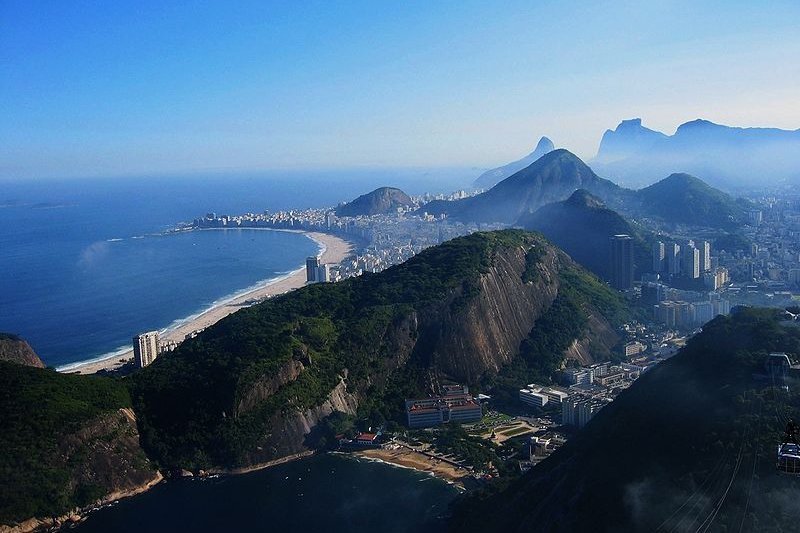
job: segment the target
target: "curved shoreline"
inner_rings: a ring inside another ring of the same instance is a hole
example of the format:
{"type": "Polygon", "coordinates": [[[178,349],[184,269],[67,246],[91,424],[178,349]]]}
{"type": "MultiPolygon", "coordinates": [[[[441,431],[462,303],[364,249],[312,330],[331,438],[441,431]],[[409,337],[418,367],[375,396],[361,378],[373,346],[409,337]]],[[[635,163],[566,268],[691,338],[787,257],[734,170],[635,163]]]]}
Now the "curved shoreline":
{"type": "MultiPolygon", "coordinates": [[[[305,265],[280,276],[267,280],[233,295],[214,302],[211,307],[188,317],[176,320],[159,332],[162,341],[182,342],[187,335],[212,325],[241,308],[251,305],[253,300],[258,300],[279,295],[306,285],[305,265]]],[[[332,234],[294,230],[263,228],[237,228],[247,230],[278,231],[302,234],[317,243],[319,247],[318,255],[323,263],[337,264],[351,254],[354,248],[354,244],[332,234]]],[[[92,374],[102,370],[115,370],[134,357],[132,347],[126,347],[92,360],[66,364],[56,368],[60,372],[78,372],[82,374],[92,374]]]]}

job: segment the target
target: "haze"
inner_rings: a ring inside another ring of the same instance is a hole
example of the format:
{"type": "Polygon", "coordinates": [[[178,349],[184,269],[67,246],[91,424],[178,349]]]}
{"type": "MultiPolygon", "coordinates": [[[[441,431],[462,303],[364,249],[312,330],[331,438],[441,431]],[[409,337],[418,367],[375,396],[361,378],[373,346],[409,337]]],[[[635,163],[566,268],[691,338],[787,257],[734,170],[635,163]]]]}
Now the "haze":
{"type": "Polygon", "coordinates": [[[699,117],[723,124],[797,129],[800,123],[796,92],[800,84],[800,3],[712,2],[700,7],[691,2],[615,3],[508,2],[502,8],[480,2],[379,4],[375,3],[215,2],[192,6],[145,2],[17,2],[0,3],[0,97],[4,114],[0,126],[0,180],[66,176],[109,176],[224,170],[429,166],[495,166],[522,157],[543,134],[587,159],[595,154],[602,133],[624,118],[642,117],[648,127],[672,134],[679,123],[699,117]]]}

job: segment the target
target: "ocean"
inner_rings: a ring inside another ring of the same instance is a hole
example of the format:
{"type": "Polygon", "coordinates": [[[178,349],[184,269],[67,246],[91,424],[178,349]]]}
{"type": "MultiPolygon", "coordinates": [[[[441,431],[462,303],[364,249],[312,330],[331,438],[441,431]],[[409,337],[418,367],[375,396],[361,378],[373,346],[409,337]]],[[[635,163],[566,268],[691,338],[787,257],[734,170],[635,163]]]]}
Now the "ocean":
{"type": "Polygon", "coordinates": [[[161,484],[147,492],[90,514],[87,520],[74,529],[80,533],[121,533],[193,531],[198,533],[228,531],[266,532],[287,531],[324,531],[334,533],[370,530],[386,533],[422,533],[443,531],[448,505],[457,494],[456,489],[442,481],[419,472],[349,457],[323,454],[248,474],[207,480],[181,480],[161,484]]]}
{"type": "Polygon", "coordinates": [[[275,279],[301,266],[306,256],[317,254],[318,245],[303,235],[268,231],[230,230],[164,234],[180,222],[186,222],[210,212],[232,214],[332,206],[384,185],[399,186],[411,194],[426,192],[448,192],[466,185],[476,172],[460,169],[442,169],[435,171],[409,170],[297,172],[173,177],[95,178],[16,182],[0,181],[0,330],[25,337],[47,365],[64,368],[82,361],[106,357],[130,346],[130,337],[143,331],[165,329],[265,280],[275,279]]]}

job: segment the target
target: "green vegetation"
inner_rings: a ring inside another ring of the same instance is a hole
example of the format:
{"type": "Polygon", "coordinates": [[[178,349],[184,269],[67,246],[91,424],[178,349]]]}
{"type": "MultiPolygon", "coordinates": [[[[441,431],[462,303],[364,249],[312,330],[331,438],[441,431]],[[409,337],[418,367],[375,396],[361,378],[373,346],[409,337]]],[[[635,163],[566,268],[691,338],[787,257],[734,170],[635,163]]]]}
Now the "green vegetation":
{"type": "Polygon", "coordinates": [[[751,241],[744,236],[738,233],[726,233],[714,239],[713,244],[715,250],[724,250],[730,253],[734,253],[738,250],[750,251],[751,241]]]}
{"type": "Polygon", "coordinates": [[[716,515],[713,531],[793,531],[800,514],[789,494],[796,493],[795,480],[775,473],[775,449],[788,418],[800,416],[800,394],[792,377],[787,392],[756,376],[764,372],[764,360],[771,351],[786,352],[792,360],[800,356],[800,329],[780,326],[777,309],[744,309],[729,317],[718,317],[703,328],[678,355],[643,376],[556,453],[508,488],[507,492],[466,499],[458,508],[452,530],[464,525],[489,531],[518,531],[521,524],[536,523],[542,530],[609,531],[640,531],[657,529],[667,519],[664,529],[674,529],[682,519],[681,529],[695,530],[713,510],[713,506],[730,482],[724,505],[716,515]],[[691,513],[676,512],[701,485],[707,487],[691,513]],[[561,512],[561,508],[529,503],[570,501],[570,508],[581,512],[561,512]]]}
{"type": "Polygon", "coordinates": [[[0,475],[0,524],[32,517],[57,516],[76,506],[85,505],[103,493],[101,486],[88,484],[71,486],[74,471],[81,463],[80,450],[64,461],[64,446],[69,437],[82,428],[85,423],[100,415],[131,405],[127,389],[118,381],[107,378],[59,374],[53,370],[33,368],[0,360],[0,475]]]}
{"type": "MultiPolygon", "coordinates": [[[[376,426],[386,422],[404,423],[403,399],[427,395],[437,369],[430,355],[430,340],[416,338],[418,317],[458,316],[479,293],[479,277],[489,271],[498,251],[521,248],[527,252],[523,278],[536,279],[539,260],[547,243],[539,234],[511,230],[499,232],[477,233],[430,248],[401,265],[339,283],[312,285],[231,315],[196,338],[184,343],[178,350],[131,377],[131,389],[144,447],[161,466],[195,468],[246,464],[254,450],[263,445],[274,418],[320,405],[345,375],[347,389],[360,395],[356,424],[376,426]],[[303,365],[296,379],[280,379],[283,369],[303,365]],[[399,359],[402,350],[411,351],[407,359],[399,359]],[[258,394],[261,386],[270,391],[258,394]]],[[[541,374],[560,365],[562,350],[581,332],[589,304],[613,314],[618,303],[612,291],[577,268],[565,267],[564,294],[526,345],[525,360],[541,374]]],[[[311,443],[320,443],[331,436],[314,435],[311,443]]]]}
{"type": "Polygon", "coordinates": [[[334,284],[313,285],[236,313],[131,378],[132,394],[139,417],[143,446],[161,465],[203,468],[213,465],[240,465],[268,431],[271,418],[277,414],[306,409],[322,403],[347,370],[347,389],[363,393],[358,417],[378,423],[388,419],[402,420],[402,398],[425,394],[428,371],[425,360],[413,359],[402,365],[395,360],[397,348],[387,332],[402,329],[410,314],[449,305],[450,312],[456,314],[478,293],[477,279],[490,268],[497,249],[543,245],[541,237],[520,230],[469,235],[427,250],[407,262],[375,275],[369,274],[334,284]],[[292,360],[304,363],[298,378],[278,385],[276,392],[257,402],[255,407],[241,411],[238,406],[259,380],[273,375],[292,360]]]}
{"type": "MultiPolygon", "coordinates": [[[[619,326],[629,319],[630,313],[621,296],[592,275],[576,267],[570,266],[561,270],[559,293],[549,310],[537,320],[530,334],[521,344],[519,356],[490,381],[494,400],[502,405],[515,405],[518,401],[518,391],[521,385],[534,382],[541,383],[551,383],[563,363],[563,354],[576,338],[581,338],[586,331],[589,309],[602,310],[604,316],[614,326],[619,326]]],[[[610,353],[596,353],[597,359],[608,359],[610,353]]]]}
{"type": "Polygon", "coordinates": [[[746,213],[749,203],[744,200],[736,200],[727,194],[708,185],[696,177],[686,174],[674,174],[646,188],[637,191],[636,196],[641,205],[642,212],[650,216],[660,217],[668,222],[725,229],[737,227],[746,221],[746,213]]]}
{"type": "Polygon", "coordinates": [[[577,190],[567,200],[546,205],[534,212],[525,215],[518,220],[518,224],[528,229],[540,231],[550,240],[571,256],[576,261],[603,279],[610,279],[610,237],[619,234],[628,234],[634,238],[634,263],[637,274],[651,270],[651,243],[654,239],[651,234],[635,226],[616,212],[608,208],[596,197],[584,190],[577,190]]]}

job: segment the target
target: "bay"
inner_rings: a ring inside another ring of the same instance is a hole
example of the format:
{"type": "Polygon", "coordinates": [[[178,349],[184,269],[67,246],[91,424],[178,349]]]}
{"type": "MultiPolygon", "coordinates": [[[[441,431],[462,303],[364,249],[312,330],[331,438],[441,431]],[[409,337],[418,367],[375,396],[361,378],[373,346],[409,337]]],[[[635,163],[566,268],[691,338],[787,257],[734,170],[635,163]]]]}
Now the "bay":
{"type": "Polygon", "coordinates": [[[80,533],[122,533],[191,531],[196,533],[226,531],[258,532],[307,531],[347,532],[367,528],[385,533],[442,531],[449,503],[458,495],[456,489],[442,481],[422,473],[346,456],[320,455],[251,473],[208,480],[181,480],[162,484],[141,495],[127,499],[89,515],[88,519],[75,529],[80,533]]]}

